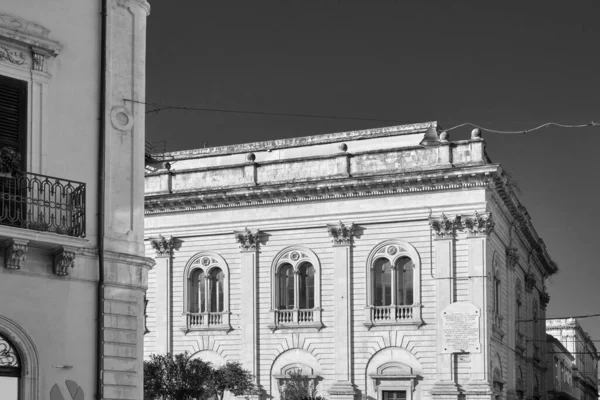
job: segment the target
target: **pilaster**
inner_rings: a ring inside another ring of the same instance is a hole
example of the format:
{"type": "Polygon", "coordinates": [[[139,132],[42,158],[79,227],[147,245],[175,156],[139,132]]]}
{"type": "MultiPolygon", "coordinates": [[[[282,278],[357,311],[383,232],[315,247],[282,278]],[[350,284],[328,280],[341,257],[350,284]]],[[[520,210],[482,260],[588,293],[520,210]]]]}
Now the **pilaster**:
{"type": "Polygon", "coordinates": [[[454,302],[454,247],[456,223],[456,219],[449,219],[442,213],[441,218],[435,219],[431,219],[430,224],[433,230],[436,259],[437,315],[437,375],[438,379],[435,383],[431,391],[432,396],[437,400],[453,400],[457,399],[459,392],[454,376],[453,365],[453,354],[444,353],[442,346],[443,341],[442,318],[442,310],[454,302]]]}
{"type": "Polygon", "coordinates": [[[172,260],[173,238],[160,236],[150,239],[151,244],[156,253],[155,257],[156,267],[156,346],[156,354],[172,353],[172,342],[171,338],[172,326],[171,306],[172,274],[172,260]]]}
{"type": "Polygon", "coordinates": [[[334,256],[334,280],[336,284],[334,289],[335,341],[335,381],[331,386],[328,391],[332,400],[349,400],[354,399],[356,390],[351,377],[352,365],[352,333],[351,316],[352,312],[351,293],[352,240],[354,232],[354,226],[351,222],[348,226],[341,221],[336,224],[327,226],[328,233],[332,237],[334,256]]]}
{"type": "Polygon", "coordinates": [[[236,241],[239,243],[240,251],[241,277],[241,299],[242,297],[240,318],[242,335],[242,351],[241,360],[243,367],[252,373],[256,378],[258,386],[259,373],[258,368],[257,339],[258,341],[257,324],[258,317],[257,312],[257,267],[260,231],[246,228],[242,231],[234,231],[236,241]]]}

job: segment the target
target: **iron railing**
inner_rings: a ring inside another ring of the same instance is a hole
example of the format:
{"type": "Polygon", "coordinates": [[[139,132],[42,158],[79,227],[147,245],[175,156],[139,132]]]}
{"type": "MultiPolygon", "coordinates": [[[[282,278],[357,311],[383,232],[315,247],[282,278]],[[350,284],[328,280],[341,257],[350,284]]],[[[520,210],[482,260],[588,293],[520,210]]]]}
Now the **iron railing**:
{"type": "Polygon", "coordinates": [[[86,234],[86,227],[85,223],[86,213],[85,183],[77,182],[59,178],[26,172],[8,174],[0,174],[0,225],[7,225],[32,230],[49,232],[83,238],[86,234]]]}

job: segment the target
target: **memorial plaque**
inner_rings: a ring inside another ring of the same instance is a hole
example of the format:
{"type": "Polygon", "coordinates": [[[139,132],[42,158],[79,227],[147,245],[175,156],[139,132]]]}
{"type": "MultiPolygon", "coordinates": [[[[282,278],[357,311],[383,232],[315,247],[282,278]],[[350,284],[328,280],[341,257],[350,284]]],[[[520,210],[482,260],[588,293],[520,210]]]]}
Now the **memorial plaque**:
{"type": "Polygon", "coordinates": [[[480,318],[481,312],[477,307],[470,303],[453,303],[446,307],[442,312],[442,353],[481,353],[480,336],[480,318]]]}

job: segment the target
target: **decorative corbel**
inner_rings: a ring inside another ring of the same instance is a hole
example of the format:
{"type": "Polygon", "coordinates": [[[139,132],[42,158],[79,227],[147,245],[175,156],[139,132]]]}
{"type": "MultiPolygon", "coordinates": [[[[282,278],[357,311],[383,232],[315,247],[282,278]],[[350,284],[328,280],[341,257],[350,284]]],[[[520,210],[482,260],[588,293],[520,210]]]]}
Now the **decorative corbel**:
{"type": "Polygon", "coordinates": [[[547,288],[544,286],[542,291],[540,293],[540,305],[542,309],[546,310],[547,306],[548,305],[550,300],[550,296],[547,291],[547,288]]]}
{"type": "Polygon", "coordinates": [[[533,272],[530,270],[529,271],[525,273],[524,277],[525,283],[525,290],[528,292],[532,292],[535,286],[536,282],[535,276],[533,272]]]}
{"type": "Polygon", "coordinates": [[[488,236],[493,230],[495,225],[491,217],[491,212],[480,214],[476,211],[473,217],[466,217],[462,222],[462,228],[466,229],[470,235],[483,235],[488,236]]]}
{"type": "Polygon", "coordinates": [[[234,231],[234,235],[236,240],[239,244],[241,250],[246,251],[254,251],[258,250],[259,244],[260,231],[258,229],[253,231],[246,227],[241,231],[234,231]]]}
{"type": "Polygon", "coordinates": [[[6,242],[5,251],[5,268],[10,269],[21,269],[21,262],[26,260],[26,256],[28,240],[16,239],[10,239],[6,242]]]}
{"type": "Polygon", "coordinates": [[[75,259],[77,252],[75,248],[66,247],[62,247],[54,253],[53,266],[53,273],[58,276],[68,276],[68,268],[74,268],[75,259]]]}
{"type": "Polygon", "coordinates": [[[519,261],[520,255],[519,257],[518,249],[515,247],[508,247],[506,250],[506,261],[507,265],[510,269],[514,270],[519,261]]]}
{"type": "Polygon", "coordinates": [[[329,234],[332,238],[332,242],[336,245],[350,245],[352,242],[352,238],[354,234],[354,226],[353,222],[348,225],[344,224],[341,220],[337,224],[327,225],[327,230],[329,234]]]}
{"type": "Polygon", "coordinates": [[[449,219],[446,215],[442,213],[441,218],[437,219],[433,218],[430,219],[430,225],[435,233],[436,237],[440,238],[447,237],[453,237],[455,233],[456,228],[460,227],[461,215],[457,216],[453,219],[449,219]]]}
{"type": "Polygon", "coordinates": [[[32,61],[33,59],[32,68],[33,70],[42,71],[44,71],[45,55],[41,52],[35,50],[37,49],[33,48],[32,51],[32,61]]]}
{"type": "Polygon", "coordinates": [[[160,235],[156,238],[150,238],[150,242],[153,248],[156,252],[156,256],[158,257],[171,256],[171,251],[173,247],[173,238],[174,237],[170,236],[166,238],[160,235]]]}

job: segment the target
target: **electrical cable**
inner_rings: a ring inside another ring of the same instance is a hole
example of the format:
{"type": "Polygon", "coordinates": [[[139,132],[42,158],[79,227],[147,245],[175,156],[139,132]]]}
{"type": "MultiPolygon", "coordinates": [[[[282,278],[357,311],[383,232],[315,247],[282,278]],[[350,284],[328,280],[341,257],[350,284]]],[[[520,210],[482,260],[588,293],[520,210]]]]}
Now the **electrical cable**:
{"type": "Polygon", "coordinates": [[[553,122],[548,122],[530,129],[515,131],[501,130],[497,130],[483,127],[470,122],[466,122],[447,129],[442,130],[446,132],[465,126],[472,126],[480,129],[485,131],[500,134],[524,134],[541,129],[546,127],[555,126],[565,128],[581,128],[593,126],[600,126],[600,123],[592,121],[590,123],[584,124],[576,124],[572,125],[564,124],[553,122]]]}

